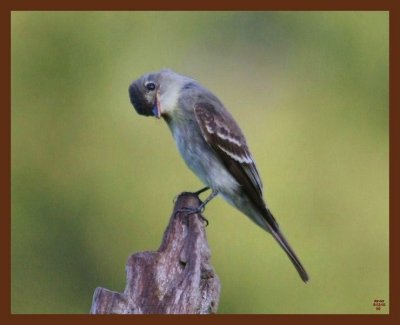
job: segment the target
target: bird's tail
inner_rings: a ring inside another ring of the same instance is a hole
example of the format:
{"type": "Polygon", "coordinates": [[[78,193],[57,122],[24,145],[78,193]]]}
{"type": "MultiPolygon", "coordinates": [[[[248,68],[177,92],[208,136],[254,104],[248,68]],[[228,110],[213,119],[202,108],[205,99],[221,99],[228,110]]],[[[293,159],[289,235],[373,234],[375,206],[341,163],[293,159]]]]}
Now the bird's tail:
{"type": "Polygon", "coordinates": [[[309,281],[309,277],[306,271],[298,258],[291,247],[281,231],[277,222],[268,208],[264,208],[262,214],[263,218],[261,219],[258,218],[254,221],[259,225],[265,230],[267,230],[275,239],[284,250],[295,267],[302,280],[306,283],[309,281]]]}
{"type": "Polygon", "coordinates": [[[302,280],[306,283],[309,281],[309,277],[306,271],[286,239],[281,231],[277,222],[274,217],[270,211],[265,205],[259,209],[250,209],[246,208],[253,203],[245,204],[241,205],[236,201],[232,200],[230,196],[221,193],[224,198],[231,204],[243,212],[247,216],[256,224],[266,231],[271,234],[283,249],[284,250],[295,267],[302,280]]]}
{"type": "Polygon", "coordinates": [[[275,229],[270,229],[270,232],[272,235],[283,249],[284,250],[295,267],[302,280],[306,283],[309,281],[309,277],[306,271],[298,258],[291,247],[282,233],[278,228],[275,229]]]}

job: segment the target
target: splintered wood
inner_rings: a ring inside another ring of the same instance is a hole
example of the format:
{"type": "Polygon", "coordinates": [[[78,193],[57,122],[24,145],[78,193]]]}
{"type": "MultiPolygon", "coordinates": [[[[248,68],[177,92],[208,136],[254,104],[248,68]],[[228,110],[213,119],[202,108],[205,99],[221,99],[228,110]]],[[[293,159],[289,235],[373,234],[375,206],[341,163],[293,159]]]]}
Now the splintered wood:
{"type": "Polygon", "coordinates": [[[210,251],[206,236],[204,224],[200,214],[195,213],[190,215],[185,212],[178,211],[183,208],[197,208],[201,203],[200,199],[192,193],[182,193],[176,200],[175,206],[160,247],[156,252],[140,252],[130,256],[126,266],[127,279],[125,289],[123,293],[114,292],[100,287],[95,290],[90,314],[207,314],[216,313],[220,294],[220,282],[210,262],[210,251]]]}

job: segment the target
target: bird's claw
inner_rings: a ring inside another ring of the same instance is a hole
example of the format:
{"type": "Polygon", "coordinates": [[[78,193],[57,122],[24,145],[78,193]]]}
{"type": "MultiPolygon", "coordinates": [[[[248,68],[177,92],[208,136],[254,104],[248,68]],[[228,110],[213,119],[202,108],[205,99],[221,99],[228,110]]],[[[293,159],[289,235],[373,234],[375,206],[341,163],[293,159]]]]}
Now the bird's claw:
{"type": "Polygon", "coordinates": [[[204,222],[205,222],[205,226],[206,228],[209,224],[209,223],[208,219],[203,216],[200,214],[199,215],[200,219],[204,222]]]}
{"type": "MultiPolygon", "coordinates": [[[[203,202],[198,198],[201,204],[196,208],[190,208],[184,207],[179,209],[175,211],[175,217],[176,213],[179,213],[186,212],[185,216],[183,217],[187,217],[192,214],[198,214],[202,221],[206,222],[206,227],[207,227],[209,223],[207,219],[201,215],[204,211],[207,204],[218,194],[218,190],[212,190],[212,193],[206,198],[204,202],[203,202]]],[[[187,192],[198,197],[200,194],[210,189],[209,187],[205,187],[196,192],[187,192]]]]}
{"type": "Polygon", "coordinates": [[[205,209],[204,205],[203,207],[194,208],[190,208],[184,207],[179,209],[175,211],[175,215],[178,213],[185,213],[184,216],[185,218],[191,215],[192,214],[198,214],[201,220],[205,222],[206,223],[206,227],[208,226],[209,222],[202,214],[205,209]]]}

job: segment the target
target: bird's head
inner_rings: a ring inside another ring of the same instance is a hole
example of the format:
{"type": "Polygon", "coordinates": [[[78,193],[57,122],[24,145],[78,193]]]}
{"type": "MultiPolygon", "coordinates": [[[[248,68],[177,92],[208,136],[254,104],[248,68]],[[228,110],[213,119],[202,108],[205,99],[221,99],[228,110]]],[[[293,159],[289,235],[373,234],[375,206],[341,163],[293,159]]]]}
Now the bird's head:
{"type": "Polygon", "coordinates": [[[176,73],[168,69],[164,69],[159,72],[146,74],[142,76],[138,79],[132,82],[129,88],[129,94],[131,102],[138,114],[148,116],[154,116],[158,118],[167,116],[178,110],[178,101],[182,87],[194,80],[176,73]]]}
{"type": "Polygon", "coordinates": [[[148,116],[154,116],[160,119],[161,115],[161,111],[159,106],[157,102],[158,93],[159,89],[159,73],[151,73],[147,74],[132,82],[129,88],[129,94],[131,102],[138,114],[148,116]]]}

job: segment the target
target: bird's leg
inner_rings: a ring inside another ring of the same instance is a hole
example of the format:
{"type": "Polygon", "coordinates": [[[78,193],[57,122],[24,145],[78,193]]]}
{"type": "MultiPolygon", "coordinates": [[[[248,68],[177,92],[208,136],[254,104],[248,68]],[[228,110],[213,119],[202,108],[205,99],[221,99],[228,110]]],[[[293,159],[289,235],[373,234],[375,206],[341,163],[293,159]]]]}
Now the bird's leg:
{"type": "MultiPolygon", "coordinates": [[[[202,193],[210,189],[210,187],[205,187],[195,192],[186,192],[184,193],[188,193],[198,196],[202,193]]],[[[177,198],[178,198],[179,195],[176,195],[173,200],[173,203],[175,203],[177,198]]]]}
{"type": "Polygon", "coordinates": [[[193,192],[193,194],[198,196],[199,195],[204,192],[210,189],[210,187],[205,187],[195,192],[193,192]]]}
{"type": "MultiPolygon", "coordinates": [[[[204,211],[206,205],[215,197],[219,194],[218,190],[216,190],[212,189],[212,191],[210,195],[206,198],[204,202],[203,202],[196,208],[183,208],[179,209],[174,213],[185,212],[186,212],[185,217],[186,217],[192,214],[197,213],[199,214],[201,219],[206,222],[207,227],[209,223],[207,219],[200,214],[204,211]]],[[[206,187],[192,194],[198,195],[209,189],[209,187],[206,187]]]]}
{"type": "MultiPolygon", "coordinates": [[[[214,198],[219,194],[218,190],[215,190],[213,188],[211,193],[205,200],[196,210],[199,210],[195,212],[200,212],[200,213],[204,211],[206,205],[214,198]]],[[[204,189],[202,189],[200,193],[201,193],[206,190],[204,189]]]]}

